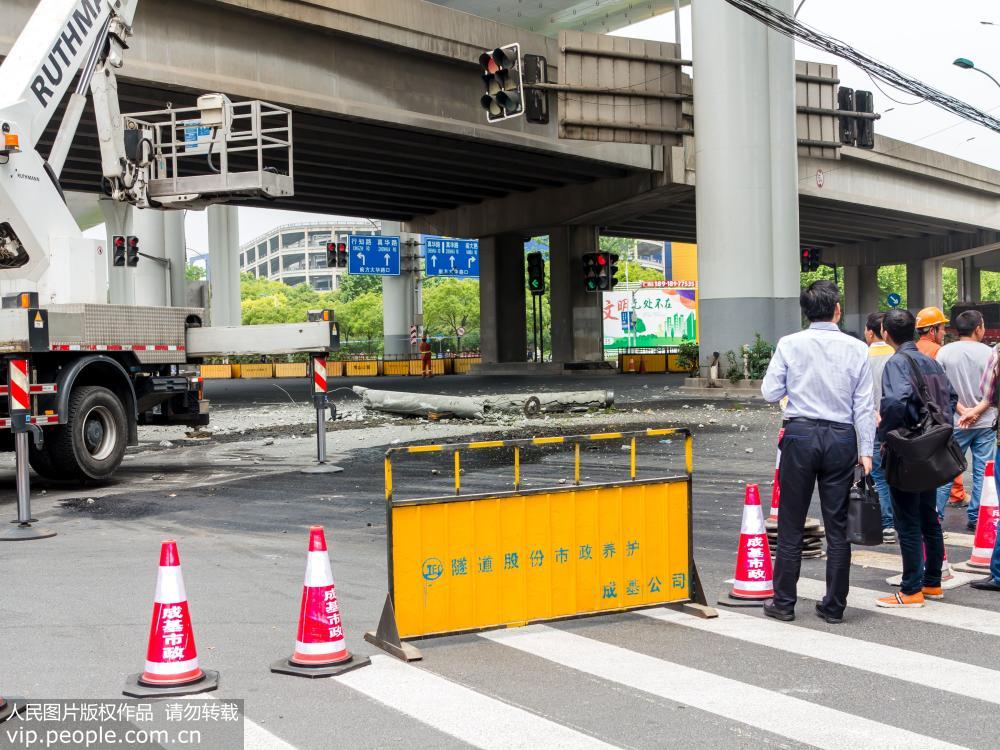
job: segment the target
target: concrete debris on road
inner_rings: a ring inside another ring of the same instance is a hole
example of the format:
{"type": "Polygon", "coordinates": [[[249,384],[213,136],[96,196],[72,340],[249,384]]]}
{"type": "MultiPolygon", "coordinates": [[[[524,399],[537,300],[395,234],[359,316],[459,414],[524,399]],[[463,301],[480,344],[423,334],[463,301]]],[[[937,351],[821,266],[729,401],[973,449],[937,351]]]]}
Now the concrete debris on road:
{"type": "Polygon", "coordinates": [[[521,413],[527,416],[534,416],[544,412],[585,411],[590,408],[608,408],[614,404],[614,391],[603,390],[538,393],[526,396],[522,394],[501,394],[484,397],[470,397],[377,390],[355,385],[352,390],[360,397],[365,408],[390,413],[421,417],[435,421],[444,421],[448,418],[481,419],[492,413],[521,413]]]}

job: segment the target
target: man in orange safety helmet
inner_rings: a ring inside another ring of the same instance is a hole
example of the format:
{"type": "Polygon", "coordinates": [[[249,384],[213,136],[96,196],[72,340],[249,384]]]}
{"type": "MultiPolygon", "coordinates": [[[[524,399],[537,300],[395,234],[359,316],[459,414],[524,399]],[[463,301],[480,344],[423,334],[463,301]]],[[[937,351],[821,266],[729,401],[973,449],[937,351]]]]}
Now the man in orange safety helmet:
{"type": "MultiPolygon", "coordinates": [[[[916,327],[918,339],[916,345],[919,351],[935,360],[944,342],[945,327],[950,321],[945,316],[941,309],[935,306],[924,307],[916,315],[916,327]]],[[[961,475],[955,479],[952,486],[948,503],[950,507],[965,507],[968,503],[965,492],[963,479],[961,475]]]]}

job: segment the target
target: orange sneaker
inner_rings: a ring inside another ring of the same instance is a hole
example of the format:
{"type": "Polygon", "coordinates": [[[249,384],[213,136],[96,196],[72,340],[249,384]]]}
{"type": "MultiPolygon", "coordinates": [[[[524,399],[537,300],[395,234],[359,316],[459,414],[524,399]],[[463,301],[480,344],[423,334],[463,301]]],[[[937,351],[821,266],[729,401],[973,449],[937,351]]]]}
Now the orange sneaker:
{"type": "Polygon", "coordinates": [[[879,607],[888,608],[916,608],[925,606],[925,599],[923,591],[910,595],[906,595],[898,592],[890,596],[878,599],[875,604],[879,607]]]}
{"type": "Polygon", "coordinates": [[[943,588],[941,587],[930,587],[926,586],[922,588],[922,593],[925,599],[939,600],[944,599],[943,588]]]}

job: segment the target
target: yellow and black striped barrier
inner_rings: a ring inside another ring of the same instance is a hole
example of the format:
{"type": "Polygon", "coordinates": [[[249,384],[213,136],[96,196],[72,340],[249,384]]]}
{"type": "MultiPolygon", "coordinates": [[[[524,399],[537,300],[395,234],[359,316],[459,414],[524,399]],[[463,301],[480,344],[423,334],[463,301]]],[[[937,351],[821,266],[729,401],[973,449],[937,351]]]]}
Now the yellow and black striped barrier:
{"type": "Polygon", "coordinates": [[[705,599],[693,559],[691,525],[692,434],[682,427],[634,431],[393,447],[386,452],[384,467],[387,521],[388,596],[377,632],[366,633],[366,639],[400,658],[410,660],[421,656],[405,639],[466,632],[670,604],[681,605],[701,616],[714,616],[705,599]],[[394,496],[393,461],[407,455],[453,454],[454,494],[436,497],[398,500],[394,496]],[[462,495],[462,455],[481,450],[510,450],[514,490],[462,495]],[[573,448],[573,485],[526,490],[522,488],[521,452],[528,447],[573,448]],[[581,446],[604,441],[627,441],[629,456],[627,475],[620,481],[581,484],[581,446]],[[642,440],[669,436],[684,437],[685,473],[641,479],[637,477],[637,449],[642,440]]]}

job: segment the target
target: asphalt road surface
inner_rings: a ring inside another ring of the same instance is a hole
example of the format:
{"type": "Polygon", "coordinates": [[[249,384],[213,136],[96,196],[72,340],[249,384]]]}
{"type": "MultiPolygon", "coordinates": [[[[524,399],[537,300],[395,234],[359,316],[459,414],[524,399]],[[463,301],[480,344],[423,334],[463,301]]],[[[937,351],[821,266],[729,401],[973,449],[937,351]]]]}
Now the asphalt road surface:
{"type": "MultiPolygon", "coordinates": [[[[247,699],[247,747],[260,748],[724,748],[995,748],[1000,724],[1000,597],[961,587],[921,610],[875,610],[874,598],[891,590],[884,580],[900,569],[897,547],[857,548],[846,622],[830,626],[811,614],[822,588],[823,560],[804,561],[797,621],[786,624],[763,618],[759,610],[721,610],[720,619],[703,620],[662,608],[418,641],[424,660],[405,665],[365,643],[362,632],[375,627],[386,593],[386,534],[382,471],[385,443],[367,444],[364,429],[355,438],[335,448],[342,475],[309,475],[287,470],[309,462],[307,440],[280,439],[265,449],[249,444],[190,446],[145,453],[131,460],[117,485],[82,490],[37,484],[36,515],[60,534],[49,540],[0,545],[4,581],[0,619],[0,694],[100,698],[119,696],[127,675],[142,670],[160,539],[177,538],[202,666],[221,671],[221,688],[210,697],[247,699]],[[337,678],[310,680],[272,674],[267,667],[293,648],[309,525],[325,525],[350,650],[373,664],[337,678]]],[[[694,553],[711,599],[733,573],[745,481],[768,482],[773,469],[777,413],[764,407],[732,412],[695,430],[694,553]]],[[[398,498],[450,493],[448,457],[400,460],[396,475],[398,498]]],[[[537,450],[524,455],[525,482],[537,487],[571,479],[573,462],[565,452],[537,450]]],[[[628,454],[612,441],[583,451],[583,480],[595,482],[625,477],[628,454]]],[[[510,465],[499,457],[466,461],[463,490],[509,489],[510,465]]],[[[679,441],[653,441],[639,456],[639,477],[676,472],[682,465],[679,441]]],[[[971,550],[962,512],[948,510],[948,557],[964,561],[971,550]]],[[[435,425],[398,427],[397,444],[436,438],[435,425]]],[[[12,474],[0,476],[0,514],[13,517],[12,474]]]]}

